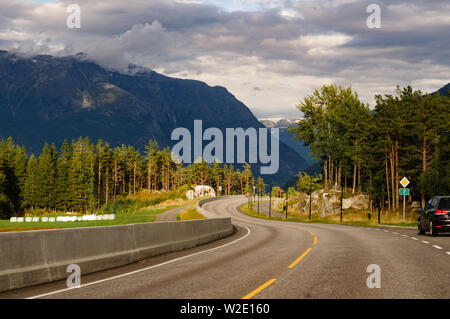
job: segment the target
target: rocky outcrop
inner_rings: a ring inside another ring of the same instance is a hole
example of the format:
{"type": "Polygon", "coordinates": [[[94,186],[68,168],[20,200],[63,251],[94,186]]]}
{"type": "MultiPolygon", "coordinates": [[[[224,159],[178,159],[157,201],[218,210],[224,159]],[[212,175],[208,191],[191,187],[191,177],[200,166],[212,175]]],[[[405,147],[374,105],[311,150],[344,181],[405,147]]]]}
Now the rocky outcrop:
{"type": "Polygon", "coordinates": [[[187,199],[192,200],[192,199],[206,196],[210,196],[215,197],[216,195],[215,191],[212,187],[204,185],[198,185],[196,186],[195,186],[194,190],[188,190],[186,194],[187,199]]]}
{"type": "MultiPolygon", "coordinates": [[[[322,189],[313,193],[311,196],[312,204],[312,212],[318,214],[323,217],[339,213],[340,211],[340,191],[336,190],[326,190],[322,189]]],[[[343,199],[343,209],[361,210],[365,210],[369,209],[369,195],[359,194],[343,199]]],[[[304,194],[300,194],[298,198],[298,202],[292,205],[294,209],[298,209],[302,213],[308,213],[309,209],[310,201],[309,197],[304,194]]]]}

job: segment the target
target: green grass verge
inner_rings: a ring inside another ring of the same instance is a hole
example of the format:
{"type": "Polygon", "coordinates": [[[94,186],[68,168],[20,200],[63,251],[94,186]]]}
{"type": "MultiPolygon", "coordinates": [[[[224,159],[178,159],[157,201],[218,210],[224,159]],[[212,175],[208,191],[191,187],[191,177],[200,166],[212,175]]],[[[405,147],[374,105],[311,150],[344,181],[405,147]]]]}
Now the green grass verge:
{"type": "Polygon", "coordinates": [[[197,211],[196,207],[192,207],[184,210],[177,216],[177,220],[182,221],[191,220],[202,219],[206,219],[206,217],[197,211]]]}
{"type": "MultiPolygon", "coordinates": [[[[326,217],[321,217],[316,214],[312,214],[310,221],[309,216],[293,215],[290,214],[288,209],[288,221],[307,223],[314,223],[337,224],[356,226],[374,227],[386,225],[409,227],[415,227],[418,225],[413,217],[408,217],[407,222],[403,223],[395,221],[395,218],[391,218],[391,220],[384,223],[378,224],[376,214],[372,214],[370,222],[368,219],[367,212],[347,211],[343,213],[343,221],[340,223],[340,215],[334,215],[326,217]]],[[[247,203],[240,206],[240,211],[249,216],[264,219],[269,219],[268,215],[259,214],[253,209],[248,207],[247,203]]],[[[285,218],[277,217],[271,217],[270,220],[280,220],[285,221],[285,218]]]]}
{"type": "MultiPolygon", "coordinates": [[[[138,223],[153,222],[158,214],[179,206],[169,206],[164,208],[154,209],[142,209],[133,213],[120,213],[116,214],[116,218],[113,220],[89,221],[63,222],[32,222],[12,223],[8,220],[0,220],[0,232],[7,231],[21,231],[37,229],[60,228],[73,228],[84,227],[103,226],[120,225],[138,223]]],[[[47,217],[63,216],[63,214],[58,215],[44,215],[47,217]]]]}

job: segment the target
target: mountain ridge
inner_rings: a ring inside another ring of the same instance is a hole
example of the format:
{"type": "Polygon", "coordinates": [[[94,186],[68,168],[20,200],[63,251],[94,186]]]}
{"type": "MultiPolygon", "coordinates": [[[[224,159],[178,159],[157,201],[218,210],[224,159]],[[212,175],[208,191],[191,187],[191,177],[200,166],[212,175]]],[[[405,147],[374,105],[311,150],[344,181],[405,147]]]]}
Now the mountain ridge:
{"type": "MultiPolygon", "coordinates": [[[[204,129],[214,127],[224,130],[229,127],[256,128],[264,127],[256,118],[248,107],[234,97],[226,88],[218,86],[213,87],[199,81],[172,78],[147,69],[134,67],[133,74],[127,74],[105,69],[81,55],[65,57],[39,56],[25,57],[0,50],[0,138],[13,137],[16,143],[25,145],[30,151],[38,153],[46,141],[60,145],[64,139],[75,139],[81,136],[88,136],[94,141],[102,139],[114,146],[126,144],[142,149],[149,139],[154,139],[162,146],[173,146],[174,142],[170,141],[170,134],[176,127],[184,127],[192,131],[196,119],[202,120],[204,129]]],[[[282,182],[307,167],[308,163],[286,144],[280,142],[280,172],[274,176],[264,175],[269,182],[282,182]]]]}

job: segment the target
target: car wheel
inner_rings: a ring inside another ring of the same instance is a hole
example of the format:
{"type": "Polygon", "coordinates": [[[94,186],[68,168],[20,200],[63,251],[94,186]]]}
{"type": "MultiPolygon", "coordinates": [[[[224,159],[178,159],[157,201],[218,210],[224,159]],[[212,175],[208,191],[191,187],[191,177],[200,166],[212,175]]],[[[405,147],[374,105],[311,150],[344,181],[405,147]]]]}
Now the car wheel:
{"type": "Polygon", "coordinates": [[[420,235],[423,235],[425,232],[422,227],[421,222],[419,219],[418,224],[418,230],[420,235]]]}
{"type": "Polygon", "coordinates": [[[436,236],[437,234],[436,230],[434,229],[432,221],[430,221],[429,228],[430,226],[429,230],[430,229],[429,231],[431,236],[436,236]]]}

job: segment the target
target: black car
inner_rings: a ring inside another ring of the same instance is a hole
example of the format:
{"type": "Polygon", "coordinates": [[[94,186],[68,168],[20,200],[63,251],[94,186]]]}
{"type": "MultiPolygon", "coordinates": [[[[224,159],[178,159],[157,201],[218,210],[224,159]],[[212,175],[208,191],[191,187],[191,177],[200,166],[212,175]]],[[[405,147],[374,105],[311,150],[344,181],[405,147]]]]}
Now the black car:
{"type": "Polygon", "coordinates": [[[425,209],[419,209],[418,226],[419,234],[423,234],[427,231],[429,231],[430,235],[434,236],[441,232],[450,232],[450,196],[435,196],[426,204],[425,209]]]}

